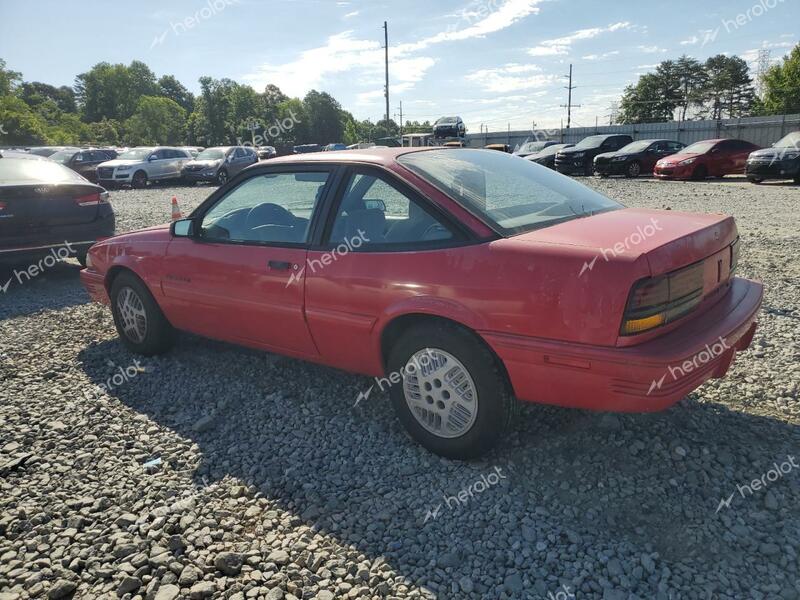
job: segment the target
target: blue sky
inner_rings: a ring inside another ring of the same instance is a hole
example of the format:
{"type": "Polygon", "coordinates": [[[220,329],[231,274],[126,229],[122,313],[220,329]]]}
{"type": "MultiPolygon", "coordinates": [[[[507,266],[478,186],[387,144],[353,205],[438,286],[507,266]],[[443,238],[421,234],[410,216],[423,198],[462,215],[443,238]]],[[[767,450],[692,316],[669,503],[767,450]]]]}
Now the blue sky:
{"type": "Polygon", "coordinates": [[[446,114],[462,115],[470,131],[477,132],[482,124],[494,129],[558,126],[565,114],[566,78],[569,62],[574,63],[574,101],[573,126],[607,121],[611,102],[618,100],[623,88],[660,61],[686,53],[701,60],[718,53],[736,54],[754,65],[759,48],[769,48],[774,62],[800,40],[800,0],[674,0],[670,2],[567,0],[191,0],[120,2],[44,0],[1,0],[0,5],[0,56],[26,79],[71,86],[75,76],[100,61],[129,63],[133,59],[143,60],[159,75],[171,73],[196,93],[200,76],[227,77],[260,89],[272,82],[289,94],[300,96],[312,88],[329,92],[359,118],[380,119],[384,111],[382,21],[389,21],[391,112],[396,113],[401,99],[405,119],[432,120],[446,114]]]}

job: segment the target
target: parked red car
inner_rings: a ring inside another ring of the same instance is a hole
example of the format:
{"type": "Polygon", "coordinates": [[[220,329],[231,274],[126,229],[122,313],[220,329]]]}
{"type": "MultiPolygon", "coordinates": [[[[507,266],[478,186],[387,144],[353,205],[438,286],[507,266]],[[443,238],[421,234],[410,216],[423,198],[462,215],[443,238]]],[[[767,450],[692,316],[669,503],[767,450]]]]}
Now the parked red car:
{"type": "Polygon", "coordinates": [[[714,139],[697,142],[688,146],[677,153],[657,161],[653,172],[655,177],[663,179],[704,179],[710,176],[717,177],[723,177],[730,174],[743,174],[749,154],[761,147],[741,139],[714,139]]]}
{"type": "Polygon", "coordinates": [[[612,411],[656,411],[672,405],[709,378],[724,376],[736,353],[750,345],[763,292],[761,284],[732,276],[738,260],[738,233],[732,217],[627,208],[548,168],[499,152],[474,149],[387,148],[343,153],[321,153],[275,159],[250,167],[217,190],[185,220],[111,238],[93,246],[81,278],[93,299],[110,304],[121,340],[133,351],[148,355],[167,351],[176,329],[308,360],[375,377],[356,399],[367,402],[371,392],[387,389],[399,418],[419,443],[444,456],[466,458],[480,455],[501,439],[512,418],[516,400],[612,411]]]}

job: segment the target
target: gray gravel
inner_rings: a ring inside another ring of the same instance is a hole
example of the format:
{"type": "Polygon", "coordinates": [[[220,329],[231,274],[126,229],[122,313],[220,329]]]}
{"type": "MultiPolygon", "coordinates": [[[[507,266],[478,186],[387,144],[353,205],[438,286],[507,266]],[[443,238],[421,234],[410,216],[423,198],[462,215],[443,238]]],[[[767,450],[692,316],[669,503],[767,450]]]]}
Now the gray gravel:
{"type": "MultiPolygon", "coordinates": [[[[77,263],[60,265],[21,287],[13,282],[0,305],[0,598],[267,598],[271,600],[354,598],[585,598],[619,599],[800,598],[800,470],[786,464],[800,453],[798,249],[800,245],[800,188],[784,184],[754,186],[738,180],[698,183],[588,179],[589,184],[628,205],[735,214],[744,241],[740,273],[766,282],[765,304],[752,348],[739,356],[727,379],[710,382],[668,412],[648,415],[608,415],[531,405],[523,408],[516,430],[500,448],[479,463],[455,463],[429,454],[404,435],[383,395],[352,405],[369,380],[306,363],[187,336],[167,356],[138,360],[118,344],[109,311],[89,303],[77,279],[77,263]],[[766,484],[750,492],[737,489],[763,477],[766,484]]],[[[184,211],[202,202],[210,187],[112,192],[120,231],[167,221],[170,196],[176,194],[184,211]]]]}

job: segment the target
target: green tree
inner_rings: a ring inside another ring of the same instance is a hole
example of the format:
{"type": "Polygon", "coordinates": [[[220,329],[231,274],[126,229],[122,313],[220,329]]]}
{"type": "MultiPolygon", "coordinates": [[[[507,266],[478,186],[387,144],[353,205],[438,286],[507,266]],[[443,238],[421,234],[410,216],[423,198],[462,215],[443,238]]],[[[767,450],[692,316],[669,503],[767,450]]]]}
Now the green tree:
{"type": "Polygon", "coordinates": [[[77,75],[74,87],[84,120],[92,122],[108,119],[124,120],[131,116],[137,108],[139,100],[142,96],[158,96],[160,91],[153,72],[141,61],[133,61],[130,65],[118,64],[113,65],[106,62],[98,63],[87,72],[77,75]]]}
{"type": "Polygon", "coordinates": [[[4,94],[0,99],[0,125],[2,129],[0,133],[0,145],[31,145],[46,144],[50,142],[47,132],[47,123],[22,100],[14,96],[4,94]]]}
{"type": "Polygon", "coordinates": [[[625,124],[630,123],[663,122],[671,120],[678,105],[678,99],[674,93],[678,88],[678,81],[667,81],[661,73],[648,73],[641,76],[636,84],[627,86],[620,102],[620,113],[617,122],[625,124]]]}
{"type": "Polygon", "coordinates": [[[158,79],[158,86],[160,91],[160,95],[170,99],[174,101],[182,107],[187,113],[191,113],[194,109],[194,95],[172,75],[165,75],[158,79]]]}
{"type": "Polygon", "coordinates": [[[37,82],[23,82],[17,91],[17,95],[25,101],[30,106],[35,109],[47,100],[52,100],[61,111],[72,113],[77,112],[77,108],[74,91],[71,87],[66,86],[56,87],[45,83],[37,82]]]}
{"type": "Polygon", "coordinates": [[[149,96],[143,96],[139,100],[135,113],[126,121],[125,126],[129,142],[136,145],[161,144],[179,145],[184,141],[186,134],[186,111],[174,101],[168,98],[149,96]]]}
{"type": "Polygon", "coordinates": [[[0,58],[0,96],[11,95],[15,90],[17,86],[21,81],[22,76],[21,73],[7,69],[6,61],[0,58]]]}
{"type": "Polygon", "coordinates": [[[721,54],[707,59],[704,65],[707,77],[703,92],[704,109],[703,114],[711,119],[734,118],[751,114],[755,99],[755,92],[747,63],[742,59],[736,56],[726,56],[721,54]]]}
{"type": "Polygon", "coordinates": [[[800,43],[792,49],[790,54],[784,57],[782,63],[771,67],[764,76],[763,81],[764,90],[762,101],[762,113],[767,114],[791,114],[800,112],[800,43]]]}
{"type": "Polygon", "coordinates": [[[686,120],[687,113],[692,106],[701,106],[703,101],[703,90],[707,83],[707,74],[702,64],[697,60],[686,55],[682,55],[675,63],[680,92],[679,107],[681,121],[686,120]]]}
{"type": "Polygon", "coordinates": [[[308,120],[308,127],[310,135],[314,137],[316,142],[323,144],[339,142],[343,139],[344,130],[341,118],[341,106],[329,93],[312,90],[304,97],[303,103],[308,120]]]}

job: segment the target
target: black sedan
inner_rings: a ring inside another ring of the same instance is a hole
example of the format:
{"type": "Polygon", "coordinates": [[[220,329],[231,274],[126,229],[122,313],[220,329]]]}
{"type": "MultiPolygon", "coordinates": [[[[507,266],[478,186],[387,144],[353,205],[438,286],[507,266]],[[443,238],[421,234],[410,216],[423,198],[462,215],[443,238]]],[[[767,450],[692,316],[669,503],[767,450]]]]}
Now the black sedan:
{"type": "Polygon", "coordinates": [[[594,171],[602,177],[607,177],[611,175],[623,175],[630,178],[635,178],[642,174],[652,174],[656,162],[662,158],[677,153],[686,146],[682,142],[663,139],[636,140],[615,152],[601,153],[594,158],[594,171]]]}
{"type": "Polygon", "coordinates": [[[518,147],[513,153],[515,156],[526,157],[537,153],[546,148],[557,144],[559,142],[553,141],[537,141],[535,142],[527,142],[518,147]]]}
{"type": "Polygon", "coordinates": [[[771,147],[754,151],[748,157],[745,168],[745,174],[749,181],[756,183],[769,179],[794,179],[795,183],[800,183],[800,131],[795,131],[785,136],[771,147]]]}
{"type": "Polygon", "coordinates": [[[113,235],[115,230],[115,216],[105,189],[88,181],[72,170],[56,162],[29,154],[3,151],[0,155],[0,262],[6,264],[20,264],[51,255],[58,258],[75,257],[84,265],[88,248],[98,240],[113,235]]]}
{"type": "Polygon", "coordinates": [[[118,156],[116,151],[111,149],[81,149],[73,148],[59,151],[49,156],[49,159],[57,162],[75,171],[90,181],[97,182],[97,167],[100,163],[115,159],[118,156]]]}
{"type": "Polygon", "coordinates": [[[574,144],[565,143],[563,144],[554,144],[546,147],[538,152],[526,156],[525,159],[547,167],[551,169],[555,169],[555,158],[557,153],[567,148],[572,148],[574,144]]]}
{"type": "Polygon", "coordinates": [[[619,134],[600,134],[586,137],[574,146],[556,154],[555,161],[555,167],[560,173],[567,174],[577,173],[589,176],[593,174],[593,160],[599,153],[614,152],[633,141],[631,135],[619,134]]]}

